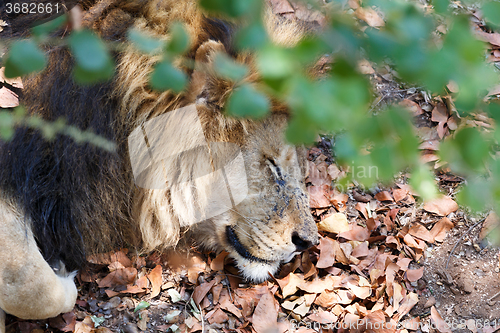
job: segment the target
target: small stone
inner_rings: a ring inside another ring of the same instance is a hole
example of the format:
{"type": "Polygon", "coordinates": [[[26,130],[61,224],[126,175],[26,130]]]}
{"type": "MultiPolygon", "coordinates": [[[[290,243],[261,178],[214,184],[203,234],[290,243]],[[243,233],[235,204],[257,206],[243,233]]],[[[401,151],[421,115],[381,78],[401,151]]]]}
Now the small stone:
{"type": "Polygon", "coordinates": [[[139,333],[139,330],[136,324],[130,323],[129,324],[123,325],[121,328],[123,332],[124,333],[139,333]]]}

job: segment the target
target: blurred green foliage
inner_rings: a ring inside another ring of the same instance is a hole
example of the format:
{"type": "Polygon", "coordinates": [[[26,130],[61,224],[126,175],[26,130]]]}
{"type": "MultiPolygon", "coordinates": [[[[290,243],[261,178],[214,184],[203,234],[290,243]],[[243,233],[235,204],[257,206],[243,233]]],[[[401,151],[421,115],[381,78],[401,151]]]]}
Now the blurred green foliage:
{"type": "MultiPolygon", "coordinates": [[[[446,85],[452,80],[460,91],[452,97],[459,116],[466,116],[472,112],[485,111],[496,121],[500,121],[500,105],[485,101],[486,94],[499,80],[498,71],[486,61],[487,44],[477,39],[472,30],[469,17],[458,10],[447,0],[433,0],[427,7],[406,1],[382,0],[363,1],[362,7],[384,13],[385,26],[375,28],[358,19],[352,10],[346,10],[346,1],[334,1],[328,5],[331,10],[329,23],[320,31],[308,35],[297,45],[289,47],[272,44],[262,21],[264,2],[260,0],[201,0],[200,4],[208,11],[228,16],[240,23],[235,36],[234,44],[239,50],[255,52],[255,65],[262,79],[260,85],[251,85],[243,81],[250,69],[219,53],[215,59],[214,68],[221,77],[234,82],[235,88],[226,105],[226,112],[232,116],[260,118],[269,112],[272,99],[285,103],[290,107],[291,117],[286,135],[289,142],[311,144],[319,133],[336,133],[336,154],[338,163],[358,167],[376,167],[379,172],[361,177],[351,174],[345,182],[355,179],[357,183],[370,186],[377,181],[390,181],[398,171],[407,170],[411,172],[411,185],[426,199],[436,194],[434,177],[430,168],[420,162],[419,142],[411,124],[411,115],[405,110],[395,107],[372,114],[373,97],[368,77],[360,73],[358,63],[363,59],[394,68],[402,82],[419,87],[435,96],[445,93],[446,85]],[[315,62],[327,54],[333,61],[332,68],[319,79],[311,77],[311,69],[315,62]]],[[[460,201],[475,210],[500,206],[500,162],[495,158],[500,138],[500,130],[486,131],[462,125],[443,142],[439,153],[442,160],[447,162],[452,171],[469,180],[459,196],[460,201]]],[[[178,23],[171,26],[169,35],[162,40],[135,29],[129,31],[128,38],[139,51],[160,57],[151,76],[151,85],[153,89],[180,91],[185,88],[188,81],[185,71],[171,64],[187,51],[189,44],[188,34],[182,24],[178,23]]],[[[110,79],[114,71],[114,63],[106,44],[90,31],[83,30],[72,32],[66,42],[75,56],[76,64],[74,72],[75,80],[84,84],[110,79]]],[[[33,38],[12,43],[4,63],[8,78],[42,70],[47,60],[37,43],[43,43],[48,33],[63,22],[50,22],[33,29],[33,38]]],[[[500,1],[487,1],[482,4],[486,22],[493,28],[500,27],[500,1]]],[[[10,136],[13,120],[0,113],[1,132],[4,138],[10,136]]]]}

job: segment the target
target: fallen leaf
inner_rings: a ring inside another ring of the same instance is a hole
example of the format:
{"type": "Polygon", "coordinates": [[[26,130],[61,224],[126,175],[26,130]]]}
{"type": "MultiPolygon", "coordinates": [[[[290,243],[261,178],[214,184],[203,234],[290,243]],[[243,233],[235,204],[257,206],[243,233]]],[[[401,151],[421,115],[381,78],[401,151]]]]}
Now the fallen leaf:
{"type": "Polygon", "coordinates": [[[150,298],[153,298],[160,294],[162,283],[162,267],[161,265],[157,265],[147,276],[147,277],[151,283],[152,287],[150,298]]]}
{"type": "Polygon", "coordinates": [[[310,204],[310,208],[326,208],[331,206],[330,199],[329,201],[330,193],[329,195],[330,185],[314,186],[314,185],[308,187],[309,196],[310,204]]]}
{"type": "Polygon", "coordinates": [[[366,22],[366,23],[372,27],[381,27],[385,25],[384,21],[375,10],[369,7],[360,7],[356,9],[354,13],[357,18],[366,22]]]}
{"type": "Polygon", "coordinates": [[[334,264],[335,260],[335,254],[334,245],[335,241],[328,237],[321,237],[320,239],[320,243],[318,246],[319,252],[320,250],[320,255],[316,265],[317,268],[325,268],[330,267],[334,264]]]}
{"type": "Polygon", "coordinates": [[[394,201],[398,202],[402,200],[408,195],[408,191],[405,189],[393,189],[393,193],[394,201]]]}
{"type": "Polygon", "coordinates": [[[76,316],[74,312],[69,312],[60,315],[54,318],[50,318],[49,321],[49,325],[52,327],[64,332],[72,332],[75,330],[76,320],[76,316]]]}
{"type": "Polygon", "coordinates": [[[101,288],[113,288],[119,285],[127,285],[132,283],[136,279],[137,275],[137,270],[132,267],[128,267],[123,269],[119,269],[109,273],[109,274],[98,282],[98,286],[101,288]]]}
{"type": "Polygon", "coordinates": [[[408,99],[405,99],[399,103],[399,105],[410,111],[411,115],[415,117],[416,116],[423,114],[423,111],[419,104],[413,101],[408,99]]]}
{"type": "Polygon", "coordinates": [[[493,212],[491,212],[487,217],[483,223],[481,230],[479,234],[479,240],[483,240],[489,233],[500,225],[500,220],[497,215],[493,212]]]}
{"type": "Polygon", "coordinates": [[[0,88],[0,108],[13,108],[19,105],[19,96],[15,93],[9,89],[5,87],[1,87],[3,88],[0,88]]]}
{"type": "Polygon", "coordinates": [[[211,324],[215,323],[220,324],[224,323],[224,322],[228,321],[229,318],[226,313],[219,308],[214,312],[213,312],[211,316],[208,318],[208,322],[211,324]]]}
{"type": "Polygon", "coordinates": [[[374,74],[375,72],[375,71],[368,60],[364,59],[361,59],[358,63],[358,69],[361,74],[367,74],[365,75],[374,74]]]}
{"type": "Polygon", "coordinates": [[[210,265],[211,269],[215,271],[223,271],[224,269],[224,262],[226,257],[229,253],[225,251],[222,251],[222,252],[218,254],[214,260],[213,259],[210,265]]]}
{"type": "Polygon", "coordinates": [[[376,199],[380,201],[394,201],[394,200],[391,195],[388,191],[380,191],[382,192],[378,192],[375,196],[376,199]]]}
{"type": "Polygon", "coordinates": [[[364,257],[368,255],[369,253],[368,243],[366,240],[355,247],[354,248],[351,255],[357,258],[364,257]]]}
{"type": "Polygon", "coordinates": [[[430,232],[431,234],[437,242],[443,242],[446,236],[448,231],[454,228],[454,224],[446,217],[444,217],[436,223],[433,227],[430,232]]]}
{"type": "Polygon", "coordinates": [[[429,230],[422,225],[418,223],[416,223],[409,229],[408,233],[413,236],[415,237],[423,240],[430,243],[434,243],[434,238],[429,230]]]}
{"type": "Polygon", "coordinates": [[[270,0],[273,13],[275,14],[279,14],[294,13],[294,9],[287,0],[270,0]]]}
{"type": "Polygon", "coordinates": [[[338,234],[350,230],[349,226],[348,221],[344,213],[335,213],[328,216],[317,224],[318,230],[338,234]]]}
{"type": "Polygon", "coordinates": [[[458,208],[458,204],[452,199],[448,196],[442,196],[432,200],[425,203],[423,208],[427,211],[435,214],[441,216],[445,216],[451,213],[456,211],[458,208]]]}
{"type": "Polygon", "coordinates": [[[431,311],[431,318],[434,323],[435,326],[439,332],[445,333],[451,333],[451,330],[449,326],[443,319],[435,307],[436,306],[432,306],[431,311]]]}
{"type": "Polygon", "coordinates": [[[356,225],[352,225],[350,230],[339,234],[339,237],[349,240],[361,241],[362,242],[367,240],[370,236],[370,232],[367,228],[356,225]]]}
{"type": "Polygon", "coordinates": [[[422,267],[418,269],[410,269],[406,271],[406,274],[407,278],[410,282],[414,282],[421,278],[423,275],[424,267],[422,267]]]}
{"type": "Polygon", "coordinates": [[[199,305],[203,299],[207,294],[213,286],[215,283],[215,279],[209,282],[205,282],[199,285],[195,288],[192,296],[194,301],[195,301],[196,305],[200,306],[199,305]]]}
{"type": "Polygon", "coordinates": [[[409,292],[405,297],[399,307],[397,311],[397,315],[396,315],[392,318],[397,321],[409,312],[418,302],[418,295],[413,292],[409,292]]]}
{"type": "Polygon", "coordinates": [[[258,333],[264,333],[272,331],[273,328],[277,326],[278,312],[278,306],[275,299],[273,295],[270,291],[267,291],[260,299],[255,309],[252,319],[253,329],[258,333]]]}

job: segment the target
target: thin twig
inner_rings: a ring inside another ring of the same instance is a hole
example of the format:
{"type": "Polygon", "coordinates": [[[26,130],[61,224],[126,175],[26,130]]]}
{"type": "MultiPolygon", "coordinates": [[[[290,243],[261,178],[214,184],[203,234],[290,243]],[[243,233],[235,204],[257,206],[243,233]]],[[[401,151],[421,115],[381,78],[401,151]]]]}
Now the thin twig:
{"type": "Polygon", "coordinates": [[[484,218],[472,226],[464,233],[462,235],[455,244],[450,253],[446,262],[445,270],[446,269],[448,269],[449,262],[453,253],[457,247],[464,237],[465,235],[469,234],[472,230],[473,229],[480,224],[486,219],[484,218]]]}
{"type": "Polygon", "coordinates": [[[493,301],[493,299],[500,295],[500,291],[498,292],[490,298],[487,302],[489,302],[493,301]]]}

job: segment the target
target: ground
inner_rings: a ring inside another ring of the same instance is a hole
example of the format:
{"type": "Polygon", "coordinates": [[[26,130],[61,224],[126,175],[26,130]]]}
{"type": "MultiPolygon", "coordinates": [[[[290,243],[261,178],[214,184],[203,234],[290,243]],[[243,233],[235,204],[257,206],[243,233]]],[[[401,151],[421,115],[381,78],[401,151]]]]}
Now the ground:
{"type": "MultiPolygon", "coordinates": [[[[307,181],[311,199],[311,210],[318,223],[321,235],[320,245],[305,252],[284,266],[276,277],[259,285],[248,284],[240,279],[237,271],[224,254],[201,253],[188,245],[167,253],[137,254],[125,249],[89,259],[88,267],[81,270],[77,277],[79,296],[74,311],[55,318],[41,321],[26,321],[7,317],[7,332],[39,333],[57,331],[88,333],[156,331],[193,332],[310,332],[317,331],[432,332],[476,332],[491,333],[500,328],[500,274],[499,249],[485,239],[490,223],[498,220],[490,211],[475,216],[455,203],[455,196],[464,180],[453,174],[438,159],[439,142],[457,128],[458,118],[453,108],[452,86],[447,96],[432,96],[420,88],[402,84],[390,66],[376,66],[366,61],[359,64],[361,72],[370,78],[374,91],[373,113],[383,112],[385,105],[400,104],[414,117],[415,131],[421,140],[422,160],[434,166],[441,196],[433,201],[423,202],[407,184],[407,176],[404,172],[398,175],[391,184],[381,184],[367,190],[353,184],[340,190],[337,181],[349,167],[335,164],[335,138],[324,137],[309,152],[310,175],[307,181]]],[[[275,12],[286,17],[295,17],[321,26],[325,17],[310,8],[283,0],[272,0],[275,12]]],[[[479,114],[464,120],[475,126],[489,128],[490,120],[479,114]]],[[[500,61],[500,46],[492,42],[489,61],[500,61]]],[[[6,101],[4,107],[12,107],[13,97],[10,92],[6,101]]],[[[372,24],[380,24],[379,20],[371,15],[372,24]]],[[[480,20],[471,20],[480,27],[480,20]]]]}

